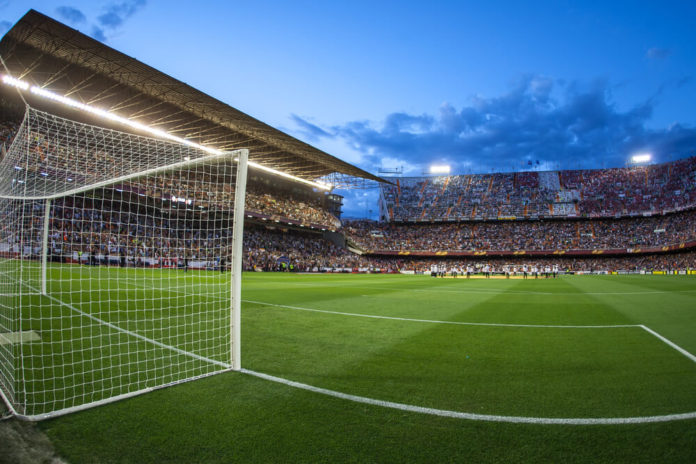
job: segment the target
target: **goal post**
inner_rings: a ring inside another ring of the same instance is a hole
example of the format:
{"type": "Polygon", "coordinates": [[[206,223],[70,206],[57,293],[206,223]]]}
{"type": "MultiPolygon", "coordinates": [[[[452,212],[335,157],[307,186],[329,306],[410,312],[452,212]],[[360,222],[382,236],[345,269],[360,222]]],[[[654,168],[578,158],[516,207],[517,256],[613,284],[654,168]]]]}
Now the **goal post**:
{"type": "Polygon", "coordinates": [[[16,416],[38,420],[98,405],[159,388],[229,370],[240,370],[242,244],[248,149],[211,153],[195,146],[131,134],[72,121],[28,107],[25,118],[5,156],[0,161],[0,243],[0,394],[16,416]]]}
{"type": "Polygon", "coordinates": [[[232,257],[232,268],[238,271],[233,273],[231,279],[231,319],[230,337],[231,352],[230,352],[232,368],[237,371],[241,370],[241,284],[243,249],[243,232],[245,203],[246,183],[248,164],[248,150],[243,150],[238,157],[238,167],[236,181],[236,190],[234,210],[238,219],[234,222],[233,227],[232,244],[233,250],[232,257]]]}

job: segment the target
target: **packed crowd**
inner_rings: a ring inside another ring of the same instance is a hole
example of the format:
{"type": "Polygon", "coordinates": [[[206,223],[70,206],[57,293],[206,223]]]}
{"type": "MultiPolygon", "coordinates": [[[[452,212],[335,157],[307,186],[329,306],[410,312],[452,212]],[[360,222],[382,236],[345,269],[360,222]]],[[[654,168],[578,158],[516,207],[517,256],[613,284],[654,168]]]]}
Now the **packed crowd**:
{"type": "Polygon", "coordinates": [[[498,251],[511,251],[564,250],[573,249],[586,250],[655,247],[677,244],[696,239],[696,211],[692,210],[660,216],[610,219],[596,219],[477,222],[419,224],[383,223],[371,221],[352,221],[344,223],[344,232],[347,238],[364,250],[377,251],[498,251]]]}
{"type": "Polygon", "coordinates": [[[627,216],[687,209],[696,205],[696,156],[672,162],[653,165],[610,169],[482,174],[439,177],[414,177],[397,179],[394,185],[382,185],[382,208],[389,221],[456,221],[490,219],[506,217],[527,218],[552,217],[604,217],[627,216]]]}
{"type": "MultiPolygon", "coordinates": [[[[164,214],[160,211],[142,209],[136,204],[118,199],[97,199],[86,197],[73,197],[57,200],[52,204],[48,240],[49,256],[56,261],[74,260],[89,261],[94,264],[123,260],[122,265],[152,266],[172,266],[183,265],[184,260],[195,261],[210,266],[229,254],[230,232],[223,219],[210,217],[182,217],[164,214]]],[[[37,255],[41,248],[42,221],[40,213],[32,217],[32,224],[25,229],[32,247],[32,254],[37,255]]]]}
{"type": "Polygon", "coordinates": [[[339,246],[324,238],[320,234],[288,230],[272,230],[262,227],[250,227],[245,229],[244,246],[245,250],[244,259],[244,270],[253,271],[321,272],[328,269],[351,270],[383,269],[387,272],[394,272],[399,271],[393,260],[386,258],[367,258],[349,251],[345,247],[339,246]]]}
{"type": "MultiPolygon", "coordinates": [[[[117,265],[129,267],[183,267],[199,269],[227,269],[231,261],[231,228],[227,217],[208,214],[189,214],[179,215],[160,209],[146,208],[123,197],[115,195],[111,198],[95,198],[87,196],[76,196],[52,201],[48,235],[48,258],[53,261],[68,262],[96,265],[117,265]]],[[[394,272],[398,270],[389,259],[365,258],[325,239],[317,232],[269,228],[260,224],[246,223],[243,246],[244,251],[243,264],[245,270],[274,271],[319,272],[326,269],[363,270],[377,266],[394,272]]],[[[4,211],[6,220],[0,231],[0,255],[21,255],[29,259],[39,259],[42,253],[43,221],[43,202],[25,203],[25,208],[4,211]]]]}
{"type": "MultiPolygon", "coordinates": [[[[77,262],[82,264],[160,267],[184,267],[225,270],[229,265],[232,250],[230,229],[224,218],[209,215],[187,216],[168,215],[152,210],[144,210],[136,204],[113,199],[98,199],[87,197],[74,197],[64,200],[56,200],[52,207],[49,231],[49,256],[51,260],[77,262]]],[[[696,252],[673,253],[611,257],[561,257],[535,258],[523,256],[503,258],[477,257],[455,258],[424,258],[396,256],[360,255],[328,240],[318,233],[291,229],[270,229],[261,225],[246,224],[244,238],[244,269],[259,271],[318,272],[334,271],[428,272],[434,269],[463,274],[469,267],[472,273],[520,273],[526,265],[529,271],[555,267],[564,272],[661,270],[666,271],[696,269],[696,252]]],[[[0,228],[0,252],[21,253],[28,258],[38,259],[41,252],[42,223],[40,213],[44,205],[38,202],[26,206],[37,211],[15,211],[16,217],[5,216],[7,225],[11,220],[23,220],[23,243],[19,243],[18,234],[8,235],[14,229],[0,228]]]]}
{"type": "Polygon", "coordinates": [[[295,220],[299,220],[305,224],[314,224],[326,227],[335,230],[341,228],[341,223],[339,219],[324,209],[318,197],[312,198],[297,198],[290,194],[273,194],[263,191],[253,184],[247,189],[245,205],[245,210],[255,212],[275,218],[281,218],[295,220]]]}
{"type": "MultiPolygon", "coordinates": [[[[229,218],[223,215],[203,214],[181,214],[163,209],[146,208],[119,195],[109,199],[78,196],[55,200],[52,204],[48,238],[49,257],[58,261],[82,261],[98,264],[119,262],[123,256],[123,265],[152,266],[182,266],[186,259],[195,267],[209,267],[219,265],[220,259],[231,254],[231,230],[229,218]]],[[[250,226],[244,234],[245,266],[249,269],[275,269],[283,263],[303,270],[326,266],[331,263],[351,268],[360,264],[358,256],[325,240],[318,240],[316,235],[287,234],[250,226]]],[[[19,253],[19,230],[23,231],[24,254],[36,258],[41,254],[43,202],[28,203],[24,210],[17,210],[9,217],[3,232],[4,251],[19,253]],[[22,223],[17,224],[7,227],[13,220],[22,223]]]]}
{"type": "Polygon", "coordinates": [[[245,231],[245,270],[319,272],[332,269],[340,271],[377,270],[384,272],[409,272],[424,273],[442,270],[450,274],[454,271],[460,275],[465,274],[468,268],[474,274],[483,273],[485,268],[492,274],[521,273],[525,267],[529,273],[555,268],[560,272],[573,272],[662,271],[667,272],[696,269],[696,251],[681,253],[634,255],[617,257],[536,257],[493,258],[485,257],[451,258],[425,258],[394,256],[358,255],[339,247],[315,234],[304,234],[293,231],[274,231],[259,228],[245,231]]]}
{"type": "Polygon", "coordinates": [[[293,231],[273,231],[260,228],[245,231],[245,270],[319,272],[332,269],[341,271],[376,270],[383,272],[409,272],[424,273],[442,270],[450,275],[453,271],[461,275],[466,273],[467,267],[474,274],[483,273],[485,268],[492,274],[521,273],[526,268],[529,273],[555,268],[560,272],[571,272],[662,271],[667,272],[696,269],[696,252],[624,256],[618,257],[541,257],[489,258],[481,257],[459,258],[429,258],[369,256],[355,254],[324,239],[320,235],[300,233],[293,231]]]}

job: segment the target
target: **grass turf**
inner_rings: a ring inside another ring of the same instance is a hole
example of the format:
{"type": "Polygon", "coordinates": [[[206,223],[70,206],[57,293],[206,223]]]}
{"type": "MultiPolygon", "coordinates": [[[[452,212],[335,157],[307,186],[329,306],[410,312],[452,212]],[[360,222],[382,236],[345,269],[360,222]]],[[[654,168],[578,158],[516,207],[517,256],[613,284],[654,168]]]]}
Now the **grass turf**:
{"type": "MultiPolygon", "coordinates": [[[[414,276],[246,274],[243,283],[243,366],[252,370],[360,396],[464,412],[536,417],[624,417],[696,412],[696,363],[639,327],[575,328],[523,327],[444,324],[431,321],[537,325],[646,325],[691,353],[696,353],[696,286],[693,278],[677,276],[635,276],[571,277],[552,280],[494,280],[436,279],[414,276]],[[382,319],[343,314],[337,312],[403,319],[382,319]]],[[[102,407],[40,423],[58,449],[71,462],[355,462],[452,461],[687,462],[696,460],[696,420],[634,425],[577,426],[489,423],[429,416],[354,403],[288,387],[238,373],[226,373],[102,407]]],[[[195,275],[173,274],[181,285],[194,285],[195,275]]],[[[200,285],[215,285],[229,276],[208,276],[200,285]]]]}

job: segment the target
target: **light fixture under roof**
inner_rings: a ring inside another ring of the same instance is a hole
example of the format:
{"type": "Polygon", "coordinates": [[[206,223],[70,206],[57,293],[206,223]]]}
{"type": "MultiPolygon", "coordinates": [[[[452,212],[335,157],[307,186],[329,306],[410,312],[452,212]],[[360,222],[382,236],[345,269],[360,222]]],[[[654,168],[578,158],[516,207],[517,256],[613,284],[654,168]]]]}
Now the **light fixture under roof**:
{"type": "MultiPolygon", "coordinates": [[[[119,123],[140,131],[147,133],[153,136],[177,142],[203,151],[210,154],[214,154],[218,155],[223,153],[222,151],[187,140],[168,133],[120,116],[105,110],[88,105],[67,97],[36,86],[32,86],[26,82],[5,74],[2,77],[2,82],[7,85],[12,86],[24,91],[29,91],[33,94],[94,115],[99,117],[119,123]]],[[[316,182],[301,178],[263,165],[252,161],[249,161],[247,166],[258,169],[299,182],[303,183],[322,190],[331,190],[334,186],[321,182],[316,182]]]]}

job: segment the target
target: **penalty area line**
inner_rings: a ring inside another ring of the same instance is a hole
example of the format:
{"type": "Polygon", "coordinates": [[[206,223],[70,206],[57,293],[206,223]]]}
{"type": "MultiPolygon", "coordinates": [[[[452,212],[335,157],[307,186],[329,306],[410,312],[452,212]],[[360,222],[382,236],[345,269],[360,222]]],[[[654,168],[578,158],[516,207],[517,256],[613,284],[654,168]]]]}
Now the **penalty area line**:
{"type": "Polygon", "coordinates": [[[314,386],[242,368],[239,372],[269,381],[315,393],[363,404],[416,413],[458,419],[477,421],[529,424],[562,425],[612,425],[652,423],[696,419],[696,412],[650,416],[603,418],[554,418],[496,415],[470,413],[424,407],[376,399],[349,394],[314,386]]]}
{"type": "Polygon", "coordinates": [[[302,311],[366,318],[426,323],[471,326],[505,327],[528,328],[552,328],[575,329],[590,329],[613,328],[633,328],[642,327],[639,325],[545,325],[523,324],[492,323],[474,322],[447,321],[397,317],[364,314],[324,310],[271,303],[243,299],[242,302],[272,307],[302,311]]]}
{"type": "Polygon", "coordinates": [[[696,356],[687,351],[665,337],[644,325],[640,325],[639,327],[646,331],[660,340],[686,357],[692,361],[696,363],[696,356]]]}

